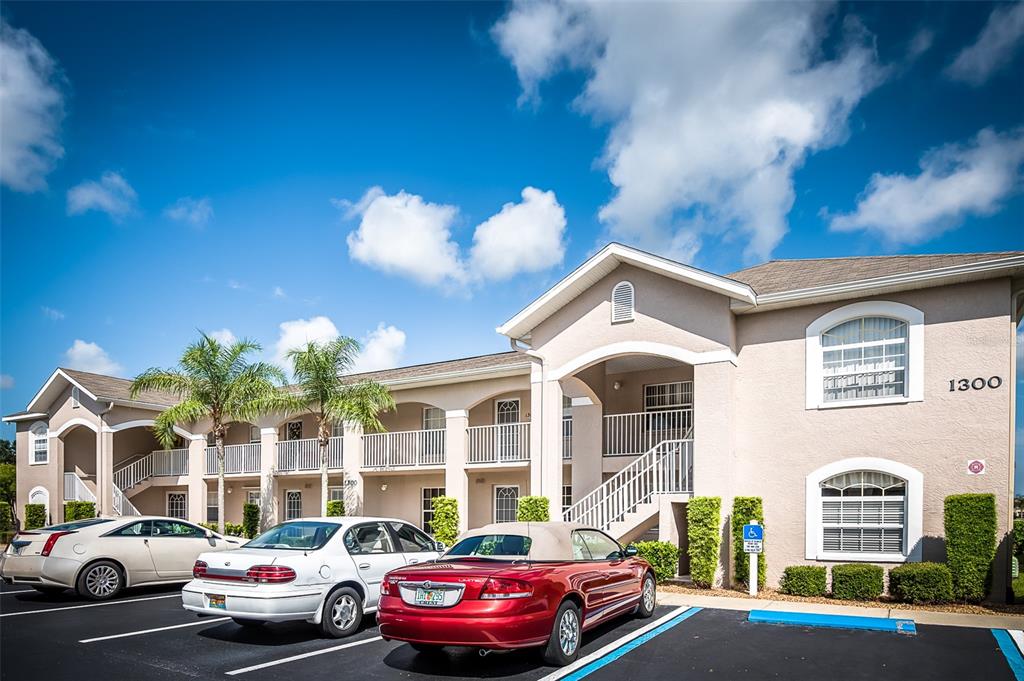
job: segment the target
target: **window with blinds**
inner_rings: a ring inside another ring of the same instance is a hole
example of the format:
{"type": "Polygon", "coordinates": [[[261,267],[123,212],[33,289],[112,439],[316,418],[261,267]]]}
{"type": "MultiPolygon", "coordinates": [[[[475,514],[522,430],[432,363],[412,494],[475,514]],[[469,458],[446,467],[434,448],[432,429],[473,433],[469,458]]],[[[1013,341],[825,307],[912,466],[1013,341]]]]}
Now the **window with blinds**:
{"type": "Polygon", "coordinates": [[[823,397],[825,402],[843,401],[906,395],[908,343],[908,324],[903,320],[885,317],[864,317],[843,322],[825,331],[821,336],[822,354],[823,397]]]}
{"type": "Polygon", "coordinates": [[[611,323],[632,321],[634,318],[634,289],[631,283],[623,281],[615,285],[612,291],[611,303],[612,313],[611,323]]]}
{"type": "Polygon", "coordinates": [[[834,553],[858,553],[905,554],[904,538],[906,519],[906,481],[889,474],[875,471],[854,471],[840,474],[821,482],[823,551],[834,553]]]}
{"type": "Polygon", "coordinates": [[[433,407],[425,407],[423,410],[423,430],[434,430],[446,428],[446,414],[444,409],[433,407]]]}

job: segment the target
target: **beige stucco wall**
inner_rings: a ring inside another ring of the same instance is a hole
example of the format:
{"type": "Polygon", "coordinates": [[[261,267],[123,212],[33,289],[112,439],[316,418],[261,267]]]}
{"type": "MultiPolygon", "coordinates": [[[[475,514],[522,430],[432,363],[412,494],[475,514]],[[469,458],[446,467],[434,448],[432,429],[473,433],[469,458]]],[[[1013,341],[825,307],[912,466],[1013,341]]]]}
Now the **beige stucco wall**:
{"type": "Polygon", "coordinates": [[[682,381],[692,381],[694,376],[694,367],[681,364],[674,367],[622,373],[607,374],[604,381],[604,392],[600,394],[605,414],[619,414],[640,412],[644,411],[643,389],[645,385],[682,381]],[[617,380],[621,387],[616,391],[613,386],[617,380]]]}
{"type": "Polygon", "coordinates": [[[520,422],[528,422],[531,417],[531,395],[529,389],[512,391],[487,399],[473,407],[469,412],[469,426],[480,426],[493,425],[496,420],[496,405],[499,400],[518,399],[520,404],[520,422]]]}
{"type": "Polygon", "coordinates": [[[469,482],[469,529],[480,527],[493,522],[493,511],[494,485],[518,485],[520,498],[530,494],[530,478],[529,471],[525,468],[520,471],[476,470],[468,470],[469,482]]]}
{"type": "Polygon", "coordinates": [[[422,488],[427,487],[445,487],[445,477],[443,473],[424,475],[380,475],[367,476],[364,483],[364,514],[370,516],[398,517],[422,528],[421,504],[422,500],[422,488]],[[387,489],[382,492],[381,485],[387,485],[387,489]]]}

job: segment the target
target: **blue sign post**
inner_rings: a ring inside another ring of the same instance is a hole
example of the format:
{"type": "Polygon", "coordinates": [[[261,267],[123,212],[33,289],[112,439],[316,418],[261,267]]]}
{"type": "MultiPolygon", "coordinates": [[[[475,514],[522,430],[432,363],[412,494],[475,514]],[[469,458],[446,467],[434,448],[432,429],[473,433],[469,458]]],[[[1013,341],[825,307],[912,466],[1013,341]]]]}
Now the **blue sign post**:
{"type": "Polygon", "coordinates": [[[758,571],[757,567],[758,555],[763,552],[763,532],[764,528],[757,521],[753,521],[743,526],[743,536],[744,552],[749,554],[748,594],[754,597],[757,593],[758,579],[757,577],[758,571]]]}

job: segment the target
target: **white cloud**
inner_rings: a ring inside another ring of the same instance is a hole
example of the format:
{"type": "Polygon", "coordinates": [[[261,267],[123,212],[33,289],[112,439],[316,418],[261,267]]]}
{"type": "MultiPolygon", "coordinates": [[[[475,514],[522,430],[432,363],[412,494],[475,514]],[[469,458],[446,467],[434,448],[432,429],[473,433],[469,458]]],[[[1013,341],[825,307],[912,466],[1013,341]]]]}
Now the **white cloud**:
{"type": "Polygon", "coordinates": [[[304,347],[308,342],[321,342],[338,338],[340,334],[333,322],[327,316],[318,316],[308,319],[300,319],[282,322],[279,326],[279,336],[275,348],[273,360],[282,367],[290,368],[286,357],[288,350],[304,347]]]}
{"type": "Polygon", "coordinates": [[[914,176],[899,174],[886,175],[878,173],[872,176],[853,213],[833,216],[830,229],[845,232],[859,230],[874,232],[892,244],[920,243],[959,226],[967,215],[988,215],[997,211],[1002,201],[1021,189],[1021,172],[1024,161],[1024,127],[1002,134],[986,127],[967,143],[960,145],[950,144],[925,153],[919,164],[922,172],[914,176]]]}
{"type": "Polygon", "coordinates": [[[0,17],[0,98],[0,118],[3,122],[2,143],[0,147],[0,182],[17,191],[31,192],[46,188],[46,177],[64,153],[59,137],[64,111],[63,80],[55,61],[39,41],[26,30],[14,28],[0,17]]]}
{"type": "Polygon", "coordinates": [[[214,215],[211,200],[207,197],[196,199],[192,197],[182,197],[164,210],[164,215],[170,219],[181,222],[185,222],[197,227],[205,226],[214,215]]]}
{"type": "Polygon", "coordinates": [[[766,258],[787,232],[787,215],[794,201],[793,176],[808,154],[843,142],[851,110],[883,77],[870,39],[856,20],[848,18],[830,59],[823,57],[825,43],[830,41],[832,7],[821,3],[603,3],[524,2],[515,4],[492,30],[496,41],[517,72],[525,95],[533,97],[542,81],[569,67],[584,71],[589,79],[575,106],[611,128],[603,159],[616,192],[598,214],[610,236],[683,259],[693,259],[705,235],[744,240],[747,258],[766,258]]]}
{"type": "Polygon", "coordinates": [[[13,377],[9,374],[0,374],[0,390],[12,389],[15,385],[15,381],[13,377]]]}
{"type": "Polygon", "coordinates": [[[230,279],[226,282],[229,289],[236,290],[241,290],[245,288],[245,285],[238,281],[234,279],[230,279]]]}
{"type": "Polygon", "coordinates": [[[58,309],[53,308],[46,306],[42,306],[41,309],[43,315],[53,321],[59,321],[65,319],[65,313],[58,309]]]}
{"type": "Polygon", "coordinates": [[[510,278],[520,272],[536,272],[561,264],[565,250],[563,237],[566,225],[565,213],[553,191],[543,191],[527,186],[522,192],[522,203],[506,203],[499,213],[490,217],[476,228],[470,253],[471,269],[480,278],[498,280],[510,278]]]}
{"type": "Polygon", "coordinates": [[[392,368],[399,365],[404,353],[406,340],[405,332],[392,325],[386,325],[381,321],[376,329],[368,333],[362,340],[362,349],[352,368],[352,373],[357,373],[392,368]]]}
{"type": "Polygon", "coordinates": [[[230,345],[237,341],[237,338],[230,329],[226,328],[209,332],[208,335],[222,345],[230,345]]]}
{"type": "Polygon", "coordinates": [[[137,196],[135,191],[121,175],[114,172],[105,172],[99,181],[84,181],[67,192],[67,210],[69,215],[76,215],[91,210],[106,212],[116,220],[135,212],[137,196]]]}
{"type": "Polygon", "coordinates": [[[95,343],[76,339],[73,344],[65,353],[66,367],[99,374],[116,375],[121,371],[122,367],[109,356],[105,350],[95,343]]]}
{"type": "Polygon", "coordinates": [[[1024,38],[1024,3],[1017,2],[998,6],[992,12],[975,42],[963,49],[946,69],[946,73],[950,78],[976,86],[984,83],[993,74],[1010,62],[1024,38]]]}
{"type": "Polygon", "coordinates": [[[279,286],[275,286],[272,291],[272,297],[276,299],[283,299],[288,298],[283,288],[279,286]]]}

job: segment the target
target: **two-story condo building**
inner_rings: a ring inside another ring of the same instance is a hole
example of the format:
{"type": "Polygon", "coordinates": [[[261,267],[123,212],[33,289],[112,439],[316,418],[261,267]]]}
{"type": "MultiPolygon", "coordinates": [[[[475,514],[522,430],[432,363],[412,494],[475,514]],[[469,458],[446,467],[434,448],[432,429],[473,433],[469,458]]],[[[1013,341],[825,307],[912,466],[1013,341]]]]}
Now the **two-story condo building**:
{"type": "MultiPolygon", "coordinates": [[[[382,417],[387,432],[366,434],[338,423],[330,448],[330,496],[345,501],[349,513],[398,516],[430,529],[432,497],[456,497],[463,529],[515,518],[518,498],[527,494],[548,496],[553,514],[601,527],[626,540],[652,533],[685,547],[685,506],[693,495],[720,495],[726,515],[735,495],[761,496],[764,504],[770,583],[776,583],[784,566],[804,562],[868,561],[886,564],[943,558],[943,499],[953,493],[988,492],[997,495],[1000,538],[1010,530],[1013,491],[1015,331],[1024,310],[1024,252],[774,261],[721,276],[612,243],[498,328],[513,346],[508,352],[369,373],[392,390],[398,408],[382,417]]],[[[161,450],[148,428],[174,397],[153,393],[131,400],[128,380],[57,368],[23,411],[4,418],[17,424],[18,504],[45,503],[56,520],[66,499],[95,499],[101,514],[161,513],[201,522],[216,519],[215,455],[206,438],[210,423],[181,423],[177,448],[161,450]]],[[[228,434],[226,520],[239,523],[244,502],[260,503],[265,523],[319,512],[319,454],[311,415],[279,415],[232,425],[228,434]]],[[[992,592],[1004,591],[1006,571],[999,569],[992,592]]],[[[721,564],[727,580],[731,562],[726,541],[721,564]]]]}

